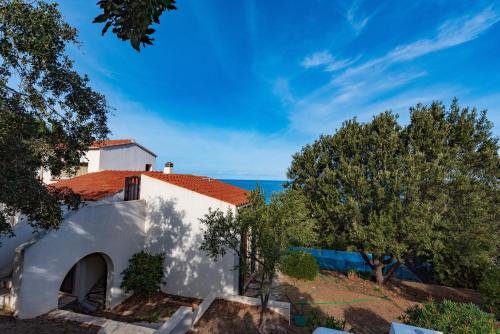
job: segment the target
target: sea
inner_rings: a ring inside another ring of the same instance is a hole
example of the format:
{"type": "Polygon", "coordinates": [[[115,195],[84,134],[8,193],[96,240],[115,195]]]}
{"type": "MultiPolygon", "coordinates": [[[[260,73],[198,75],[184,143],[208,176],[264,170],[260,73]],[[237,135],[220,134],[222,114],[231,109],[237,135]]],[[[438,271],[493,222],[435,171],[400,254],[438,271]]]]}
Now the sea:
{"type": "Polygon", "coordinates": [[[283,180],[252,180],[230,179],[221,179],[220,181],[242,188],[248,190],[254,190],[258,184],[263,191],[268,204],[272,194],[282,192],[284,189],[283,185],[287,181],[283,180]]]}

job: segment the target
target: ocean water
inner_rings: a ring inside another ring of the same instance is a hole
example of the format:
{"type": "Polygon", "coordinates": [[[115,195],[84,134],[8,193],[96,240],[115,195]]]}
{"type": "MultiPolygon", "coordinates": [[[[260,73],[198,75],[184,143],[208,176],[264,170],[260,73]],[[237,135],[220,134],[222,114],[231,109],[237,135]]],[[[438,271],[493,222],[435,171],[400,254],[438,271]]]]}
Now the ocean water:
{"type": "Polygon", "coordinates": [[[282,192],[284,189],[283,184],[287,181],[275,180],[250,180],[228,179],[220,179],[224,182],[247,190],[254,190],[258,184],[263,191],[267,202],[269,203],[272,194],[278,192],[282,192]]]}

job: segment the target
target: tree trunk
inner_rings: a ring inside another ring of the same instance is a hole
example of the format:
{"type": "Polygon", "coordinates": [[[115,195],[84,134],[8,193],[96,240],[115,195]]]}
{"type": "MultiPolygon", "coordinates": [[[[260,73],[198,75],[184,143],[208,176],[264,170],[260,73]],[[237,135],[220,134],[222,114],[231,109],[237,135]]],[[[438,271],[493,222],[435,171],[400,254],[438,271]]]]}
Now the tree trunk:
{"type": "Polygon", "coordinates": [[[261,305],[260,318],[259,325],[258,329],[259,333],[264,334],[264,329],[266,321],[267,315],[267,307],[270,295],[270,290],[268,290],[268,292],[263,297],[261,294],[261,305]]]}
{"type": "Polygon", "coordinates": [[[359,252],[367,264],[371,267],[375,274],[376,282],[379,285],[384,285],[392,276],[395,271],[400,267],[401,263],[397,260],[389,269],[384,276],[384,268],[390,264],[394,261],[394,256],[385,257],[382,259],[373,255],[371,259],[365,252],[359,252]]]}
{"type": "Polygon", "coordinates": [[[261,290],[260,295],[261,302],[260,317],[258,329],[259,333],[263,334],[267,316],[267,309],[271,291],[273,278],[273,274],[266,275],[263,271],[261,286],[261,290]]]}
{"type": "Polygon", "coordinates": [[[386,273],[384,276],[384,269],[387,265],[381,262],[376,265],[374,269],[375,273],[376,281],[378,285],[383,285],[388,282],[396,270],[400,267],[401,263],[398,261],[392,265],[386,273]]]}
{"type": "Polygon", "coordinates": [[[378,285],[383,285],[385,282],[384,273],[383,275],[384,264],[380,263],[379,263],[375,265],[373,271],[374,269],[375,274],[376,282],[378,285]]]}

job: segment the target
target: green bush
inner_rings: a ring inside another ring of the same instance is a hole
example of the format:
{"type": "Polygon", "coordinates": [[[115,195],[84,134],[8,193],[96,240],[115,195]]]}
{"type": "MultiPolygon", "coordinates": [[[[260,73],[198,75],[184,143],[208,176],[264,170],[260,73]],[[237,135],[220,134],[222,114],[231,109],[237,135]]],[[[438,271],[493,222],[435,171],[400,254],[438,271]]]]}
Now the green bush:
{"type": "Polygon", "coordinates": [[[497,320],[500,320],[500,268],[492,268],[486,272],[482,280],[479,285],[479,290],[484,301],[486,307],[490,312],[495,314],[497,320]]]}
{"type": "Polygon", "coordinates": [[[284,258],[281,267],[282,272],[289,276],[299,279],[308,280],[313,280],[318,275],[319,271],[319,266],[315,258],[311,254],[304,252],[289,252],[284,258]]]}
{"type": "Polygon", "coordinates": [[[432,301],[424,304],[423,307],[415,306],[408,309],[405,315],[402,319],[405,323],[410,325],[434,330],[441,331],[445,334],[496,334],[500,333],[495,327],[495,319],[492,315],[482,311],[478,306],[471,303],[456,303],[445,299],[442,303],[437,303],[432,301]]]}
{"type": "Polygon", "coordinates": [[[313,309],[311,316],[308,317],[306,325],[307,328],[312,331],[318,327],[321,327],[344,331],[345,329],[346,321],[337,319],[333,316],[325,315],[321,315],[318,310],[313,309]]]}
{"type": "Polygon", "coordinates": [[[141,294],[149,296],[155,292],[161,291],[160,289],[163,277],[163,265],[165,258],[165,254],[152,255],[142,251],[141,252],[134,254],[129,261],[129,267],[122,272],[123,278],[121,286],[127,293],[132,291],[137,294],[141,294]]]}

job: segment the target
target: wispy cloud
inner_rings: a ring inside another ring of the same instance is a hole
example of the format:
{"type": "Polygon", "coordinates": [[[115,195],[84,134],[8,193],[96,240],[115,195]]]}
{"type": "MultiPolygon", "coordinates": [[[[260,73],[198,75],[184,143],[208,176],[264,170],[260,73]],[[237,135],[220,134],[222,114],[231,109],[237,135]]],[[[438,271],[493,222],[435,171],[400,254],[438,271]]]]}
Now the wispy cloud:
{"type": "Polygon", "coordinates": [[[296,102],[296,98],[293,95],[290,89],[290,85],[288,80],[283,78],[279,78],[275,81],[273,89],[273,93],[280,98],[282,104],[287,105],[291,104],[296,102]]]}
{"type": "MultiPolygon", "coordinates": [[[[489,6],[476,14],[459,17],[448,21],[437,27],[436,31],[432,37],[419,39],[407,44],[402,44],[391,49],[383,56],[370,59],[360,64],[355,64],[359,59],[335,61],[333,56],[323,57],[322,65],[326,71],[331,70],[338,71],[327,84],[322,85],[305,96],[297,100],[296,107],[290,115],[291,124],[295,129],[309,133],[325,131],[335,125],[340,126],[339,119],[343,119],[343,115],[348,115],[373,112],[377,113],[383,111],[382,106],[391,107],[383,101],[403,103],[399,96],[406,98],[406,108],[420,98],[424,102],[430,100],[428,96],[434,96],[434,100],[455,95],[449,92],[448,87],[435,87],[435,91],[414,87],[410,87],[411,94],[404,93],[411,83],[428,74],[425,70],[419,70],[412,66],[402,70],[397,64],[408,62],[428,54],[460,45],[473,40],[480,36],[500,20],[499,14],[489,6]],[[418,93],[425,90],[426,94],[418,93]]],[[[457,93],[460,88],[454,88],[457,93]]]]}
{"type": "Polygon", "coordinates": [[[341,59],[337,59],[328,51],[319,51],[307,56],[302,60],[301,64],[305,69],[320,67],[324,67],[325,72],[334,72],[345,68],[353,64],[359,60],[360,56],[353,58],[341,59]]]}
{"type": "Polygon", "coordinates": [[[360,9],[362,2],[361,0],[356,0],[351,2],[345,13],[345,17],[348,22],[356,34],[359,34],[363,30],[370,20],[371,16],[362,15],[360,12],[360,9]]]}
{"type": "Polygon", "coordinates": [[[332,55],[329,51],[319,51],[321,52],[316,52],[308,56],[307,56],[302,60],[301,65],[306,68],[318,67],[318,66],[330,64],[334,59],[332,55]]]}
{"type": "Polygon", "coordinates": [[[452,20],[446,22],[439,28],[436,36],[431,39],[422,39],[408,45],[399,46],[387,55],[388,60],[393,61],[401,61],[410,60],[429,53],[465,43],[475,39],[492,26],[499,21],[500,17],[490,6],[474,16],[468,16],[452,20]]]}
{"type": "Polygon", "coordinates": [[[345,68],[353,64],[359,60],[360,56],[357,57],[348,59],[336,60],[331,61],[325,69],[325,71],[330,72],[332,72],[340,70],[345,68]]]}
{"type": "Polygon", "coordinates": [[[362,64],[348,69],[339,80],[371,70],[376,67],[380,67],[384,68],[398,62],[402,62],[412,60],[430,53],[459,45],[474,40],[500,20],[500,15],[489,6],[475,15],[470,15],[454,19],[447,21],[437,29],[437,32],[434,37],[421,39],[411,43],[397,46],[385,55],[362,64]]]}

